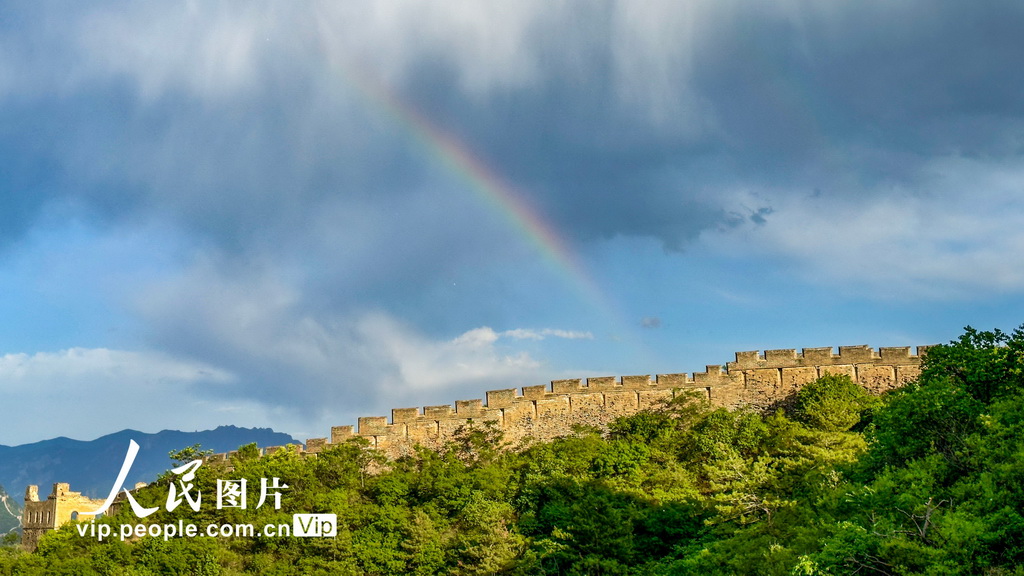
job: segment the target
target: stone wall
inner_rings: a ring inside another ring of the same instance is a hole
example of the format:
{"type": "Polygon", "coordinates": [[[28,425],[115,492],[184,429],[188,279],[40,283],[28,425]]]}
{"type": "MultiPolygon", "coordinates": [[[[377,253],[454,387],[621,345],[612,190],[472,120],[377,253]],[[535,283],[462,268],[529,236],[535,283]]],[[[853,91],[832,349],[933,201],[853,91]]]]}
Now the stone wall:
{"type": "Polygon", "coordinates": [[[37,485],[27,486],[22,517],[22,545],[30,551],[34,551],[41,536],[48,531],[58,528],[73,519],[90,520],[94,517],[83,512],[96,510],[103,504],[103,500],[95,500],[82,496],[80,492],[72,492],[68,483],[54,483],[52,492],[45,501],[39,501],[37,485]]]}
{"type": "MultiPolygon", "coordinates": [[[[798,353],[795,349],[737,352],[733,363],[706,366],[705,372],[672,374],[588,378],[584,380],[557,380],[545,385],[487,391],[484,399],[464,400],[448,405],[393,409],[390,422],[386,416],[359,417],[357,426],[333,426],[330,438],[315,438],[294,449],[311,455],[360,435],[392,458],[410,453],[417,444],[436,449],[450,441],[458,428],[470,422],[494,422],[512,443],[528,438],[545,440],[569,434],[576,425],[603,427],[616,418],[654,407],[679,395],[696,393],[717,407],[766,409],[785,401],[803,385],[825,374],[845,374],[873,393],[881,393],[917,379],[926,345],[917,347],[916,354],[910,354],[910,346],[873,349],[867,346],[842,346],[837,355],[832,348],[806,348],[798,353]]],[[[27,487],[22,521],[24,546],[33,551],[41,534],[61,526],[83,511],[96,510],[103,501],[84,498],[77,492],[71,492],[67,483],[57,483],[47,500],[39,502],[37,485],[27,487]]],[[[229,461],[231,453],[211,455],[210,461],[229,461]]],[[[286,447],[260,448],[260,454],[271,454],[286,447]]],[[[92,518],[82,514],[82,521],[92,518]]]]}
{"type": "Polygon", "coordinates": [[[920,372],[921,357],[927,347],[919,346],[913,355],[909,347],[871,348],[867,346],[841,346],[837,355],[832,348],[813,348],[739,352],[725,365],[707,365],[705,372],[693,373],[588,378],[584,380],[557,380],[545,385],[487,391],[484,399],[463,400],[447,405],[393,409],[390,421],[384,416],[359,417],[357,426],[337,426],[332,428],[330,438],[307,439],[305,451],[315,453],[356,436],[363,437],[393,458],[410,453],[416,444],[435,449],[448,442],[458,428],[470,422],[493,422],[505,433],[505,439],[514,443],[526,438],[547,439],[568,434],[575,425],[604,426],[617,417],[633,414],[671,399],[680,394],[697,392],[716,407],[765,409],[784,401],[803,385],[825,374],[845,374],[873,393],[880,393],[916,379],[920,372]]]}

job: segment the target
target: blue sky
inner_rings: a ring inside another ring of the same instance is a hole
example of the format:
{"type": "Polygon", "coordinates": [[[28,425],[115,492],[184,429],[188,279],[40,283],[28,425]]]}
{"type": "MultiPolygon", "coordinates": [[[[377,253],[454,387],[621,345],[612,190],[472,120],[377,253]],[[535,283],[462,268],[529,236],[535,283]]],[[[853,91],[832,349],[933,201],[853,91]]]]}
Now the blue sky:
{"type": "Polygon", "coordinates": [[[906,2],[534,1],[498,2],[399,0],[350,3],[6,3],[0,12],[0,399],[5,415],[0,444],[18,444],[61,435],[85,439],[122,429],[206,429],[222,424],[268,426],[302,438],[326,436],[332,426],[406,407],[480,397],[484,391],[574,377],[695,371],[732,360],[734,351],[847,345],[912,346],[950,341],[966,326],[1011,329],[1024,322],[1024,72],[1024,8],[1018,3],[906,2]]]}

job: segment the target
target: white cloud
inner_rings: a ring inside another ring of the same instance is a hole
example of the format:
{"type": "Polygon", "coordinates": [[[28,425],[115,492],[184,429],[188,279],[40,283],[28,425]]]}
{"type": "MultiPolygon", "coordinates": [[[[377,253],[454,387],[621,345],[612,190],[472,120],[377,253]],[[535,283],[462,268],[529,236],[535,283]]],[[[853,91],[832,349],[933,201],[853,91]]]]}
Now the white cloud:
{"type": "Polygon", "coordinates": [[[443,390],[447,388],[465,388],[467,384],[475,388],[478,396],[489,386],[509,386],[532,381],[541,366],[525,352],[500,350],[496,345],[500,335],[488,327],[476,328],[448,341],[435,341],[422,336],[382,312],[365,315],[359,322],[359,331],[374,346],[383,351],[388,361],[397,367],[401,378],[390,386],[400,393],[405,389],[443,390]]]}
{"type": "MultiPolygon", "coordinates": [[[[508,232],[455,190],[463,183],[419,173],[417,142],[389,123],[362,125],[357,112],[388,114],[387,104],[364,102],[343,67],[353,61],[396,87],[427,72],[437,91],[412,96],[454,102],[519,90],[546,103],[519,112],[573,123],[574,96],[591,96],[607,117],[645,121],[635,153],[626,141],[614,143],[628,154],[608,158],[609,182],[639,182],[637,191],[622,190],[624,206],[640,207],[613,228],[591,228],[612,235],[671,227],[704,226],[684,208],[738,206],[741,215],[771,204],[766,221],[705,233],[691,252],[782,264],[786,274],[870,297],[944,298],[1024,289],[1024,273],[1013,259],[1024,250],[1024,166],[977,158],[939,158],[887,189],[881,184],[822,198],[755,184],[720,198],[721,187],[736,187],[735,178],[778,181],[872,179],[896,161],[847,154],[849,142],[834,136],[835,175],[827,160],[744,173],[744,163],[771,164],[745,129],[687,151],[669,139],[664,157],[651,127],[703,131],[717,121],[699,98],[716,90],[691,86],[702,62],[723,62],[722,74],[749,81],[735,55],[714,49],[743,50],[775,35],[777,21],[749,28],[762,37],[740,38],[751,3],[624,0],[606,3],[520,1],[500,2],[407,0],[386,2],[258,5],[247,3],[83,7],[67,17],[55,8],[43,24],[29,17],[21,40],[0,39],[0,97],[29,85],[28,96],[47,95],[31,108],[55,121],[24,133],[51,135],[36,143],[87,204],[93,189],[114,191],[98,200],[96,212],[138,211],[141,220],[174,214],[172,239],[126,241],[138,261],[165,258],[155,276],[213,235],[235,263],[207,261],[138,290],[135,265],[120,294],[134,293],[145,336],[169,355],[94,350],[6,358],[4,368],[27,389],[53,389],[89,407],[126,388],[140,405],[167,405],[188,388],[187,418],[220,414],[319,437],[332,425],[392,407],[480,396],[486,388],[542,383],[551,377],[532,345],[546,339],[594,339],[591,333],[553,328],[471,329],[459,335],[428,333],[364,302],[393,302],[410,310],[412,299],[481,262],[507,269],[508,232]],[[672,176],[648,186],[641,173],[622,168],[648,154],[672,176]],[[386,194],[363,185],[392,173],[409,176],[386,194]],[[661,189],[678,190],[678,204],[635,201],[661,189]],[[91,98],[104,98],[117,115],[93,117],[91,98]],[[718,149],[735,150],[737,166],[712,154],[718,149]],[[80,107],[48,108],[65,94],[80,107]],[[124,88],[145,100],[139,107],[124,88]]],[[[553,166],[579,165],[581,176],[601,162],[576,162],[602,146],[585,130],[573,133],[555,125],[517,146],[546,154],[545,143],[555,144],[553,166]]],[[[784,15],[799,33],[822,24],[804,2],[754,3],[754,11],[784,15]]],[[[609,211],[619,220],[617,196],[594,194],[593,212],[609,211]]],[[[485,111],[499,120],[522,101],[514,96],[485,111]]],[[[846,65],[808,41],[802,55],[846,65]]],[[[61,256],[78,264],[97,252],[59,249],[61,256]]],[[[766,53],[765,81],[781,70],[771,60],[791,53],[766,53]]],[[[109,251],[107,269],[126,270],[123,257],[109,251]]],[[[532,171],[509,157],[510,178],[532,171]]],[[[551,207],[565,193],[551,180],[551,207]]],[[[858,50],[863,25],[846,38],[858,50]]],[[[814,91],[813,102],[830,102],[830,93],[814,91]]],[[[801,119],[815,111],[791,102],[801,119]]],[[[104,273],[105,291],[120,279],[104,273]]],[[[459,307],[457,292],[444,304],[459,307]]]]}
{"type": "Polygon", "coordinates": [[[149,287],[140,295],[137,308],[153,332],[148,335],[155,344],[181,357],[194,358],[200,363],[217,366],[237,376],[230,382],[194,393],[212,406],[260,405],[276,419],[260,424],[301,435],[323,436],[332,425],[354,423],[357,416],[388,414],[393,407],[448,403],[458,399],[482,397],[485,390],[547,383],[552,377],[550,369],[514,343],[530,337],[592,338],[588,333],[554,329],[497,331],[484,325],[450,338],[427,335],[382,310],[323,311],[311,309],[299,290],[283,277],[253,268],[224,268],[209,262],[198,264],[180,276],[149,287]]]}
{"type": "Polygon", "coordinates": [[[1024,270],[1015,264],[1024,247],[1024,164],[947,156],[930,161],[921,171],[920,179],[913,190],[889,184],[885,190],[872,190],[860,197],[787,194],[773,195],[771,191],[756,192],[756,199],[749,190],[734,193],[734,205],[756,205],[767,198],[773,209],[763,226],[748,222],[737,229],[719,230],[701,235],[702,249],[721,255],[773,258],[802,279],[835,286],[840,290],[878,298],[958,298],[1024,290],[1024,270]]]}
{"type": "Polygon", "coordinates": [[[430,338],[382,311],[316,319],[302,312],[296,294],[281,283],[268,280],[229,281],[208,270],[191,272],[204,278],[195,287],[185,279],[162,285],[164,292],[150,292],[143,311],[163,334],[168,353],[82,348],[31,354],[9,354],[0,358],[0,403],[36,417],[13,419],[0,443],[17,444],[66,434],[86,439],[129,427],[143,430],[212,428],[218,425],[267,426],[305,438],[325,436],[333,425],[354,424],[358,416],[389,413],[392,407],[453,403],[455,399],[481,398],[486,390],[546,383],[553,375],[526,352],[500,343],[532,337],[587,338],[585,333],[557,330],[495,332],[491,327],[479,327],[449,339],[430,338]],[[193,288],[203,291],[203,297],[189,291],[193,288]]]}
{"type": "MultiPolygon", "coordinates": [[[[654,128],[669,126],[694,134],[714,127],[713,107],[689,85],[702,57],[712,53],[722,30],[734,25],[736,18],[752,9],[748,4],[704,0],[682,3],[670,0],[621,0],[609,3],[527,0],[504,2],[407,0],[390,2],[348,2],[293,4],[151,4],[113,10],[96,8],[71,29],[73,58],[81,58],[72,87],[97,76],[128,78],[146,100],[152,101],[164,94],[180,92],[215,101],[252,92],[264,81],[285,70],[306,70],[310,79],[330,77],[355,66],[394,86],[422,72],[424,64],[437,64],[452,76],[464,96],[475,97],[536,86],[555,76],[578,78],[580,83],[610,82],[621,112],[654,128]]],[[[825,11],[794,3],[773,2],[753,7],[766,17],[796,21],[825,11]]]]}
{"type": "Polygon", "coordinates": [[[185,429],[208,426],[215,423],[195,416],[194,388],[200,386],[216,386],[231,382],[235,378],[231,373],[204,363],[176,358],[158,352],[74,348],[55,352],[6,354],[0,358],[0,404],[8,408],[8,424],[0,441],[11,445],[67,434],[87,439],[125,428],[156,431],[162,428],[185,429]],[[35,415],[24,419],[18,414],[35,415]]]}
{"type": "Polygon", "coordinates": [[[677,125],[681,123],[692,132],[713,121],[711,116],[712,108],[690,89],[689,84],[696,65],[698,46],[707,38],[700,32],[707,33],[713,4],[708,2],[677,2],[673,0],[648,0],[616,2],[610,41],[616,91],[623,104],[636,110],[638,117],[649,121],[652,126],[677,125]]]}
{"type": "Polygon", "coordinates": [[[558,338],[569,339],[593,339],[593,333],[582,331],[573,331],[547,328],[542,330],[522,329],[515,329],[502,332],[500,336],[505,336],[519,340],[527,339],[532,340],[542,340],[549,336],[558,338]]]}
{"type": "Polygon", "coordinates": [[[414,65],[425,57],[453,64],[461,87],[469,94],[487,93],[497,88],[521,86],[536,79],[540,63],[539,47],[535,37],[538,25],[546,21],[557,21],[569,15],[564,2],[543,2],[536,0],[513,2],[475,2],[471,0],[457,0],[439,3],[426,0],[412,0],[403,2],[335,3],[318,5],[317,17],[323,49],[338,52],[335,56],[372,64],[376,71],[392,82],[399,81],[403,75],[416,72],[414,65]]]}
{"type": "Polygon", "coordinates": [[[695,45],[714,35],[707,29],[720,20],[714,12],[730,12],[711,2],[619,1],[607,6],[573,2],[529,0],[497,2],[407,0],[397,2],[290,4],[159,4],[93,10],[59,34],[72,37],[70,59],[81,59],[66,89],[96,77],[121,77],[130,79],[144,99],[151,101],[166,93],[183,91],[197,97],[216,100],[248,92],[268,74],[292,67],[316,66],[323,61],[363,66],[392,84],[419,72],[424,61],[440,62],[452,70],[462,92],[471,96],[530,86],[544,80],[544,74],[581,74],[582,78],[601,68],[594,56],[610,52],[611,73],[623,105],[654,121],[680,121],[671,115],[685,114],[687,122],[697,122],[703,109],[685,86],[693,70],[695,45]]]}
{"type": "Polygon", "coordinates": [[[94,12],[80,23],[79,43],[87,56],[88,67],[81,74],[123,75],[134,80],[143,99],[152,100],[166,92],[183,90],[207,98],[222,98],[250,88],[259,71],[261,46],[274,31],[276,17],[287,18],[287,14],[265,6],[258,9],[250,5],[237,4],[237,10],[224,5],[215,6],[189,2],[185,4],[162,5],[155,11],[152,7],[132,6],[125,10],[94,12]]]}
{"type": "Polygon", "coordinates": [[[217,100],[249,91],[268,74],[298,66],[314,66],[326,56],[329,62],[360,63],[393,83],[416,71],[416,63],[427,57],[454,64],[461,86],[467,93],[485,93],[497,88],[521,85],[536,78],[540,59],[533,34],[537,25],[569,14],[557,4],[532,0],[510,3],[483,3],[461,0],[444,3],[413,0],[401,2],[283,4],[226,3],[214,6],[193,2],[184,4],[135,6],[116,10],[96,9],[76,23],[74,38],[85,64],[76,73],[75,83],[88,80],[90,76],[118,76],[131,79],[141,95],[150,102],[165,93],[183,91],[197,97],[217,100]]]}
{"type": "Polygon", "coordinates": [[[157,352],[134,352],[101,348],[95,349],[73,348],[57,352],[41,352],[30,355],[25,353],[7,354],[0,358],[0,378],[7,382],[23,382],[38,378],[54,380],[58,377],[67,379],[69,383],[59,385],[53,392],[64,394],[81,392],[73,382],[113,376],[138,382],[141,385],[158,385],[168,382],[190,382],[202,380],[217,381],[227,381],[231,379],[230,375],[214,368],[197,363],[180,361],[157,352]]]}

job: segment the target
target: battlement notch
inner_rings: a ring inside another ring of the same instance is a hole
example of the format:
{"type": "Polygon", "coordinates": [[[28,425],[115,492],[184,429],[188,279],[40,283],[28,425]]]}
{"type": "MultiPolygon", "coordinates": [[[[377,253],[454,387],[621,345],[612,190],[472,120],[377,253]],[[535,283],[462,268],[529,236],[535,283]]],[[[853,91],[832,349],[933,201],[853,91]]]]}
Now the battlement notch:
{"type": "Polygon", "coordinates": [[[882,347],[877,350],[865,345],[736,352],[734,361],[706,366],[704,372],[649,375],[609,376],[553,380],[548,384],[485,391],[484,399],[460,400],[447,405],[392,409],[390,422],[383,416],[358,418],[358,426],[337,426],[332,428],[330,439],[307,440],[307,451],[313,453],[356,436],[368,437],[372,444],[394,456],[409,451],[415,443],[438,448],[451,438],[459,428],[473,421],[493,421],[502,429],[508,442],[536,438],[545,439],[570,433],[574,425],[604,426],[614,418],[657,406],[679,395],[696,393],[715,406],[765,408],[782,400],[807,383],[825,374],[846,374],[870,391],[881,392],[904,384],[919,376],[921,359],[928,346],[917,346],[917,354],[911,354],[911,347],[882,347]]]}

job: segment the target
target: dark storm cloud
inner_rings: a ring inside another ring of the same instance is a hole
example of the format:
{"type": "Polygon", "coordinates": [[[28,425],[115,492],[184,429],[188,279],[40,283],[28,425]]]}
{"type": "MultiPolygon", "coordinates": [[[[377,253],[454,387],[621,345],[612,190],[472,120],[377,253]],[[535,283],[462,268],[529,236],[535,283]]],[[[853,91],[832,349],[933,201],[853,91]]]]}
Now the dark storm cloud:
{"type": "MultiPolygon", "coordinates": [[[[735,213],[764,218],[771,202],[737,207],[725,192],[743,187],[824,191],[833,194],[863,194],[880,182],[913,183],[921,163],[934,154],[1003,155],[1020,153],[1014,134],[1021,117],[1022,8],[1010,2],[980,8],[956,3],[849,4],[822,6],[792,3],[699,6],[688,12],[669,3],[647,7],[668,13],[636,22],[638,12],[616,3],[586,4],[518,17],[524,78],[503,78],[503,62],[460,52],[459,41],[419,30],[406,39],[383,35],[376,46],[340,44],[404,99],[522,190],[547,217],[578,240],[647,234],[679,249],[705,229],[728,226],[735,213]],[[467,78],[489,68],[488,76],[467,88],[467,78]],[[374,48],[400,62],[375,61],[374,48]],[[658,16],[678,26],[657,28],[658,16]],[[632,74],[631,66],[658,74],[632,74]]],[[[191,16],[176,25],[200,25],[187,39],[200,47],[146,44],[172,57],[109,55],[140,42],[115,36],[159,30],[141,19],[155,15],[143,9],[116,16],[100,6],[86,16],[19,13],[20,33],[9,23],[27,63],[5,62],[7,69],[35,71],[23,88],[11,73],[3,113],[4,187],[11,209],[4,214],[3,234],[16,237],[48,200],[73,197],[112,219],[145,210],[163,213],[231,250],[277,247],[333,199],[369,201],[408,193],[438,159],[425,156],[403,126],[331,69],[315,36],[326,30],[343,37],[359,24],[348,14],[314,14],[296,6],[273,23],[239,4],[191,16]],[[100,30],[113,36],[100,42],[79,27],[107,20],[120,23],[100,30]],[[87,56],[113,62],[81,63],[83,44],[87,56]],[[202,52],[204,41],[221,52],[202,52]],[[236,62],[222,53],[237,50],[236,62]]],[[[501,23],[484,21],[477,27],[497,36],[501,23]]]]}
{"type": "MultiPolygon", "coordinates": [[[[1007,198],[1019,197],[1024,49],[1024,10],[1019,3],[724,1],[478,2],[399,2],[272,4],[23,3],[5,7],[0,26],[0,247],[10,249],[48,215],[90,222],[97,230],[153,224],[172,231],[175,268],[140,286],[128,308],[137,315],[143,340],[174,357],[223,371],[208,395],[251,399],[312,414],[319,409],[444,385],[438,374],[450,375],[468,388],[537,369],[531,357],[497,347],[498,332],[476,328],[501,299],[522,318],[530,297],[565,309],[534,249],[478,180],[437,139],[436,128],[519,192],[582,255],[593,245],[624,236],[654,238],[669,250],[686,250],[711,235],[724,253],[805,262],[814,276],[882,282],[898,293],[959,274],[1015,290],[1024,280],[1004,262],[1022,227],[1004,217],[1007,198]],[[968,263],[1004,273],[1002,278],[943,260],[949,245],[967,246],[968,263]],[[980,201],[959,199],[977,181],[986,185],[980,201]],[[292,380],[307,382],[300,393],[288,396],[292,380]],[[991,250],[991,230],[1008,240],[991,250]],[[936,203],[908,201],[935,195],[936,203]]],[[[642,325],[655,328],[664,316],[656,311],[642,325]]],[[[209,382],[181,377],[198,388],[209,382]]]]}
{"type": "Polygon", "coordinates": [[[662,323],[660,318],[656,317],[643,317],[640,322],[640,324],[643,328],[650,329],[656,329],[661,327],[662,323]]]}
{"type": "MultiPolygon", "coordinates": [[[[706,32],[694,45],[665,45],[665,58],[678,50],[692,50],[693,71],[666,88],[676,97],[701,101],[707,124],[673,126],[673,117],[654,127],[615,101],[615,76],[596,74],[583,82],[559,69],[547,77],[539,92],[529,88],[489,100],[470,117],[452,119],[489,151],[561,224],[583,238],[618,234],[656,236],[670,247],[680,247],[704,229],[729,224],[731,213],[744,212],[757,222],[770,217],[771,205],[731,206],[718,193],[736,187],[792,190],[799,195],[813,189],[868,199],[879,185],[915,186],[923,164],[934,157],[948,154],[1018,156],[1024,75],[1016,64],[1024,55],[1020,34],[1024,12],[1018,4],[1004,3],[982,9],[964,4],[905,4],[889,9],[859,4],[786,11],[763,5],[710,11],[706,32]]],[[[615,46],[592,51],[597,70],[608,70],[615,46]]]]}
{"type": "Polygon", "coordinates": [[[448,63],[420,62],[402,92],[515,182],[548,216],[579,240],[626,235],[654,235],[671,248],[681,248],[704,230],[733,224],[737,215],[761,223],[771,216],[771,202],[737,207],[725,193],[741,187],[803,194],[810,190],[868,199],[879,186],[914,185],[928,159],[943,154],[1018,154],[1014,135],[1021,113],[1020,95],[1024,77],[1013,64],[1024,55],[1024,45],[1016,31],[1022,22],[1022,9],[1007,3],[988,11],[959,5],[903,5],[889,9],[847,5],[831,8],[777,9],[767,5],[708,11],[705,32],[693,41],[662,45],[664,59],[684,51],[693,68],[663,84],[636,89],[667,92],[629,106],[619,100],[621,78],[613,72],[618,45],[592,41],[614,36],[613,20],[590,16],[589,36],[561,35],[562,25],[538,24],[533,37],[544,61],[552,63],[537,82],[466,100],[448,63]],[[678,115],[699,114],[701,122],[669,115],[655,125],[640,107],[685,99],[678,115]],[[586,55],[585,74],[572,73],[581,52],[586,55]]]}

